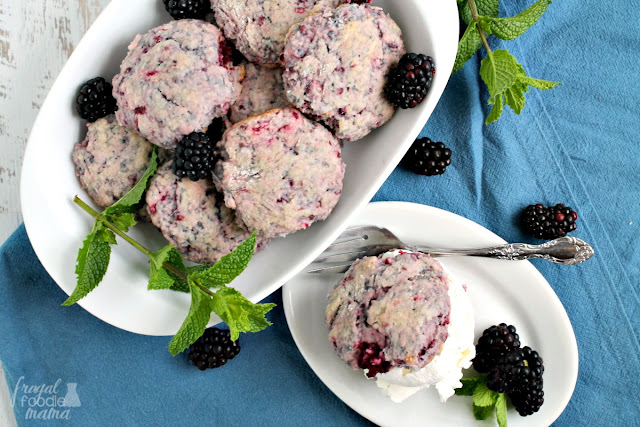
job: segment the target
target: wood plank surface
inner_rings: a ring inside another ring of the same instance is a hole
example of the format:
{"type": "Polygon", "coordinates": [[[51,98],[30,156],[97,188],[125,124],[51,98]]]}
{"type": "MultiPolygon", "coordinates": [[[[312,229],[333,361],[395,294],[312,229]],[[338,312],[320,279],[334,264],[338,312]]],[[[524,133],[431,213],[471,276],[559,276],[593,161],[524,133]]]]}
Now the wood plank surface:
{"type": "Polygon", "coordinates": [[[60,70],[87,29],[110,0],[0,0],[0,244],[4,241],[22,221],[20,210],[19,187],[20,172],[24,151],[30,131],[41,105],[60,70]]]}

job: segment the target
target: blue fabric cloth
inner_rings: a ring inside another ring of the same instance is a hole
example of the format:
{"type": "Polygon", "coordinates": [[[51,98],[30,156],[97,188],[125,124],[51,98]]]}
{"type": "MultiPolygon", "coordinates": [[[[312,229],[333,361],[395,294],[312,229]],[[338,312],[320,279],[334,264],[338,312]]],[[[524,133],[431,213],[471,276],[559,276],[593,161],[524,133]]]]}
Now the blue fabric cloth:
{"type": "MultiPolygon", "coordinates": [[[[453,163],[444,176],[425,178],[397,169],[377,194],[374,200],[404,200],[436,206],[472,219],[510,241],[530,241],[517,226],[518,213],[529,203],[566,203],[579,213],[579,226],[575,234],[594,245],[597,255],[584,265],[569,268],[536,261],[536,265],[560,297],[573,324],[580,352],[580,373],[573,398],[556,424],[560,426],[595,425],[639,425],[640,411],[636,385],[640,374],[640,250],[635,244],[640,241],[640,156],[636,151],[639,120],[636,109],[640,102],[638,57],[640,16],[634,0],[620,0],[615,5],[594,0],[566,0],[553,3],[542,19],[521,38],[511,42],[492,40],[493,48],[508,48],[532,77],[564,82],[552,91],[532,90],[527,96],[527,105],[519,118],[507,109],[498,123],[484,127],[488,95],[478,76],[480,56],[475,57],[452,79],[422,135],[444,141],[454,152],[453,163]]],[[[57,392],[62,395],[76,383],[81,406],[70,409],[70,419],[59,424],[160,425],[189,420],[218,425],[367,425],[366,421],[343,404],[317,379],[296,349],[286,325],[279,292],[268,298],[279,305],[270,316],[275,325],[262,333],[243,337],[243,350],[233,363],[233,369],[221,369],[197,375],[184,357],[166,357],[167,338],[137,336],[109,326],[78,307],[59,307],[66,295],[50,280],[33,253],[22,227],[0,249],[0,356],[12,393],[16,385],[59,384],[57,392]]],[[[514,15],[534,2],[530,0],[502,1],[502,15],[514,15]]],[[[22,407],[18,391],[15,409],[18,422],[29,426],[46,422],[24,421],[28,402],[22,407]]]]}

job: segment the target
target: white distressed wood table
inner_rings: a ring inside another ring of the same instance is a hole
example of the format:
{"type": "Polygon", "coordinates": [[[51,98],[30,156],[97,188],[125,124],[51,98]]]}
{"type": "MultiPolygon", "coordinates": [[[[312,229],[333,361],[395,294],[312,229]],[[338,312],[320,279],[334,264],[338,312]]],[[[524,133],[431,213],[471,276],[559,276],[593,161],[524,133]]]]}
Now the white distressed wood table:
{"type": "MultiPolygon", "coordinates": [[[[0,243],[4,242],[22,221],[20,209],[19,188],[20,172],[24,151],[31,128],[41,105],[59,72],[84,33],[110,0],[0,0],[0,243]]],[[[0,367],[0,426],[15,425],[7,388],[0,367]]]]}
{"type": "Polygon", "coordinates": [[[20,169],[27,140],[32,126],[40,107],[59,72],[82,36],[104,7],[108,4],[110,0],[0,0],[0,151],[0,237],[0,243],[4,241],[22,221],[20,209],[19,190],[20,169]]]}

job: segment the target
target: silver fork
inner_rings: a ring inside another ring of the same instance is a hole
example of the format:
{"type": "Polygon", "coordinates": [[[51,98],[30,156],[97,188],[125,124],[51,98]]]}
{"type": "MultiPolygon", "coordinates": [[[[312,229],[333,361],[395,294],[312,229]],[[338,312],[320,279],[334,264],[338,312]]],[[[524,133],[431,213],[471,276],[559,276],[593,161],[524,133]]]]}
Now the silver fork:
{"type": "Polygon", "coordinates": [[[375,256],[394,249],[402,249],[410,251],[427,253],[433,256],[472,256],[485,257],[508,260],[544,259],[558,264],[571,265],[578,264],[587,260],[594,254],[593,248],[583,240],[573,237],[566,236],[537,245],[517,243],[474,249],[447,249],[408,245],[403,242],[387,229],[374,226],[362,226],[348,229],[311,264],[312,268],[307,273],[345,273],[354,261],[365,256],[375,256]]]}

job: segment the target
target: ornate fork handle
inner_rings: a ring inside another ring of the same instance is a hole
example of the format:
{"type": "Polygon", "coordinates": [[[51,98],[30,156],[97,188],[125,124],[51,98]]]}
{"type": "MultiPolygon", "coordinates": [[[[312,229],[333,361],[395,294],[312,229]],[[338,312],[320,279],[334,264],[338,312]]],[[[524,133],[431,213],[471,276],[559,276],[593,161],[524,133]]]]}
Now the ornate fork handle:
{"type": "Polygon", "coordinates": [[[435,256],[477,256],[509,260],[523,260],[535,258],[547,260],[558,264],[571,265],[578,264],[587,260],[594,254],[593,248],[588,244],[582,240],[575,237],[566,236],[537,245],[519,243],[509,244],[486,248],[476,249],[438,249],[426,247],[416,246],[409,247],[408,249],[431,254],[435,256]]]}

